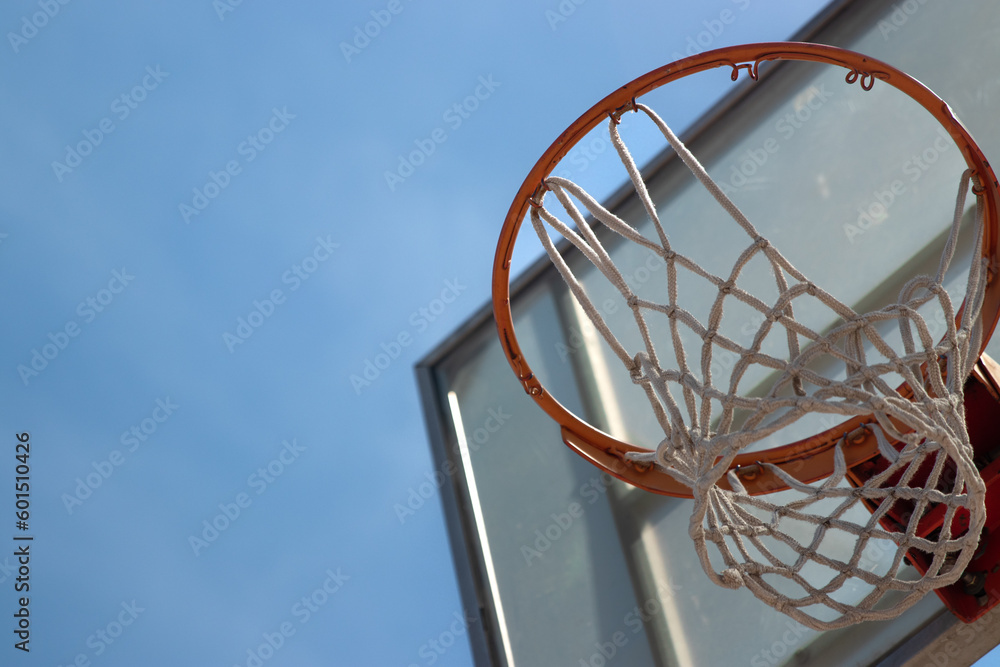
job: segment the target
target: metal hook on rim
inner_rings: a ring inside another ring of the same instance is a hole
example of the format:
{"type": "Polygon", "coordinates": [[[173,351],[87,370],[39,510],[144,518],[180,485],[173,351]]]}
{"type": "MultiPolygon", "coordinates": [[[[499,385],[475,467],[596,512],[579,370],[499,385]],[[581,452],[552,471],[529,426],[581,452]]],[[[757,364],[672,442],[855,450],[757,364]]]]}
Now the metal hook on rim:
{"type": "Polygon", "coordinates": [[[875,80],[877,78],[877,73],[869,72],[862,72],[857,69],[853,69],[845,76],[845,80],[848,84],[852,84],[860,79],[860,85],[863,90],[869,91],[873,88],[875,80]]]}
{"type": "Polygon", "coordinates": [[[743,480],[751,481],[755,479],[764,472],[764,467],[759,460],[749,465],[736,467],[734,471],[737,476],[743,480]]]}
{"type": "Polygon", "coordinates": [[[731,62],[727,63],[732,67],[731,78],[732,81],[737,81],[739,77],[739,71],[742,69],[746,69],[751,79],[757,82],[759,75],[759,60],[752,63],[744,63],[736,64],[731,62]]]}

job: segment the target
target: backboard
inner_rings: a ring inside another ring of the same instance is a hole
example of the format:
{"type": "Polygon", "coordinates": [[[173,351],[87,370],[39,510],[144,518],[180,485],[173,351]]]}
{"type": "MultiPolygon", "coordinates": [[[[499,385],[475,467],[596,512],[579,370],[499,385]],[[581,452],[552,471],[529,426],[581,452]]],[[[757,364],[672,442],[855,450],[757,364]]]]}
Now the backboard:
{"type": "MultiPolygon", "coordinates": [[[[490,312],[486,308],[418,366],[435,461],[447,480],[442,495],[466,611],[478,610],[481,621],[469,631],[478,664],[681,665],[971,664],[1000,641],[1000,614],[993,612],[971,626],[960,625],[931,595],[896,619],[821,633],[806,628],[764,606],[747,592],[718,589],[704,578],[687,536],[686,501],[646,494],[603,475],[562,445],[558,429],[523,393],[498,345],[490,312]]],[[[847,248],[858,258],[849,270],[828,277],[856,303],[879,298],[870,286],[889,282],[896,267],[927,261],[920,252],[940,234],[939,217],[922,203],[938,181],[934,175],[955,157],[937,137],[898,119],[881,126],[864,113],[865,98],[851,99],[807,69],[782,68],[757,87],[736,91],[686,135],[700,156],[707,155],[713,175],[742,198],[741,207],[771,207],[790,190],[806,192],[794,161],[780,159],[787,154],[836,155],[841,143],[852,139],[871,171],[863,174],[835,165],[808,184],[821,199],[825,192],[868,190],[846,210],[796,225],[795,211],[772,218],[784,247],[804,265],[835,247],[847,248]],[[916,138],[916,149],[901,154],[888,149],[897,134],[916,138]]],[[[998,80],[969,63],[986,63],[1000,51],[992,37],[1000,31],[1000,20],[986,2],[938,3],[838,2],[797,39],[839,45],[887,61],[922,81],[950,103],[987,155],[1000,155],[998,80]]],[[[574,309],[564,284],[546,260],[529,269],[514,285],[515,318],[522,348],[545,384],[567,407],[610,432],[655,433],[626,382],[614,379],[598,338],[574,309]]],[[[665,157],[651,156],[646,172],[659,204],[679,216],[693,217],[700,208],[680,174],[665,157]]],[[[636,205],[624,190],[608,195],[609,205],[625,213],[636,205]]],[[[1000,344],[986,350],[1000,358],[1000,344]]]]}

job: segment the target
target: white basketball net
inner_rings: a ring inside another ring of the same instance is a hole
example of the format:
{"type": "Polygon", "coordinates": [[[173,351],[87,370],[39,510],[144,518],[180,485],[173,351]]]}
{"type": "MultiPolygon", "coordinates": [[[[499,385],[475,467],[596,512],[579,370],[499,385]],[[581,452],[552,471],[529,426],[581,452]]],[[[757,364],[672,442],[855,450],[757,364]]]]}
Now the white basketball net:
{"type": "Polygon", "coordinates": [[[684,163],[750,238],[729,276],[716,276],[673,249],[638,169],[612,120],[609,124],[611,140],[656,231],[656,239],[648,239],[570,180],[551,176],[545,183],[571,222],[563,221],[535,197],[530,217],[544,247],[587,316],[647,396],[665,436],[655,451],[633,457],[651,461],[692,490],[694,501],[689,532],[705,572],[717,584],[734,589],[744,585],[765,603],[810,627],[823,630],[895,616],[932,589],[956,582],[974,555],[985,520],[985,485],[975,466],[964,419],[963,385],[978,357],[981,340],[980,310],[985,287],[984,261],[980,261],[983,229],[981,202],[977,209],[977,233],[961,325],[956,327],[954,306],[942,284],[955,250],[971,173],[961,176],[953,223],[936,276],[919,275],[904,285],[895,304],[862,315],[812,283],[768,242],[724,193],[689,150],[650,108],[636,103],[635,109],[649,116],[684,163]],[[734,458],[749,446],[808,414],[874,415],[873,429],[889,467],[857,488],[845,482],[846,466],[840,442],[836,448],[834,473],[820,484],[804,484],[771,464],[765,465],[792,490],[773,495],[750,496],[730,467],[734,458]],[[630,353],[617,339],[548,234],[546,224],[567,239],[617,288],[631,310],[642,340],[642,350],[630,353]],[[593,219],[627,240],[653,252],[665,261],[663,304],[641,298],[630,288],[571,195],[593,219]],[[758,311],[764,320],[747,348],[719,332],[725,306],[733,298],[758,311]],[[699,322],[678,300],[678,274],[686,270],[719,290],[706,322],[699,322]],[[779,296],[768,304],[736,284],[749,261],[760,254],[770,265],[779,296]],[[799,300],[817,300],[836,314],[839,324],[824,337],[794,319],[793,304],[799,300]],[[736,393],[742,376],[754,365],[771,370],[778,378],[764,395],[745,396],[736,393]],[[659,356],[646,319],[652,313],[668,317],[673,360],[659,356]],[[935,299],[943,311],[948,333],[937,342],[917,309],[935,299]],[[787,333],[787,359],[763,353],[761,343],[775,326],[787,333]],[[714,379],[711,359],[718,348],[738,356],[729,378],[714,379]],[[838,380],[817,374],[809,365],[823,357],[836,360],[847,376],[838,380]],[[902,561],[910,548],[926,553],[932,564],[922,577],[902,561]],[[894,349],[876,328],[886,322],[898,324],[902,349],[894,349]],[[682,343],[682,328],[699,336],[701,353],[690,360],[682,343]],[[932,512],[942,516],[939,530],[923,535],[917,530],[932,512]],[[905,526],[894,532],[879,521],[893,510],[905,526]],[[905,399],[886,379],[902,377],[913,396],[905,399]],[[753,411],[741,425],[734,427],[735,411],[753,411]],[[878,350],[878,362],[866,361],[866,347],[878,350]],[[717,485],[725,474],[732,491],[717,485]],[[905,444],[898,452],[887,437],[905,444]],[[714,565],[707,545],[715,545],[714,565]]]}

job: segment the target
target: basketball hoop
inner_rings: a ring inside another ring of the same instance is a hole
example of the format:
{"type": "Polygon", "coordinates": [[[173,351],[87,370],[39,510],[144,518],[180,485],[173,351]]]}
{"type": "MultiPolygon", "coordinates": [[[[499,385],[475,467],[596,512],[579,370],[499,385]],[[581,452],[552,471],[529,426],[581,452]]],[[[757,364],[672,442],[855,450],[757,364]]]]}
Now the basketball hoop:
{"type": "Polygon", "coordinates": [[[616,90],[573,123],[542,156],[523,183],[503,224],[493,269],[493,302],[500,340],[509,363],[528,394],[560,425],[565,443],[604,471],[646,491],[695,499],[690,531],[704,570],[719,586],[748,588],[761,600],[812,628],[825,629],[896,616],[929,591],[957,582],[975,555],[986,517],[986,486],[973,459],[963,405],[965,382],[972,375],[991,381],[990,369],[978,360],[1000,314],[1000,281],[992,280],[998,252],[998,181],[980,149],[943,100],[917,81],[885,63],[835,47],[802,43],[765,43],[713,50],[657,69],[616,90]],[[968,166],[958,183],[954,214],[936,273],[912,277],[893,304],[868,312],[857,312],[792,265],[771,240],[765,238],[642,97],[656,88],[696,73],[719,68],[730,69],[731,80],[759,78],[762,63],[779,60],[811,61],[845,69],[844,82],[870,92],[877,85],[893,86],[919,104],[943,127],[968,166]],[[547,391],[524,358],[514,330],[510,299],[510,266],[515,242],[526,217],[581,310],[646,397],[665,436],[655,450],[615,438],[573,414],[547,391]],[[713,274],[672,244],[640,172],[617,128],[625,113],[643,114],[654,124],[674,152],[746,236],[745,249],[728,275],[713,274]],[[571,180],[551,174],[584,135],[606,122],[611,142],[656,233],[649,239],[571,180]],[[632,312],[642,345],[633,352],[620,342],[548,232],[553,229],[608,280],[632,312]],[[663,263],[661,301],[639,296],[605,249],[591,225],[654,253],[663,263]],[[942,284],[958,245],[969,190],[976,203],[974,248],[964,303],[956,309],[942,284]],[[747,450],[808,414],[840,415],[844,422],[810,437],[763,451],[747,450]],[[756,311],[761,321],[751,344],[742,344],[720,333],[726,304],[737,302],[756,311]],[[702,281],[716,292],[709,317],[700,320],[691,314],[678,290],[678,271],[702,281]],[[750,262],[767,263],[777,296],[769,301],[744,290],[740,279],[750,262]],[[794,310],[804,302],[828,309],[839,323],[821,335],[796,319],[794,310]],[[765,367],[776,375],[766,392],[751,395],[739,386],[744,373],[752,367],[765,367]],[[673,360],[660,353],[646,319],[654,315],[669,322],[673,360]],[[947,334],[936,340],[918,310],[931,303],[946,314],[947,334]],[[895,545],[884,571],[872,572],[862,564],[874,543],[895,545]],[[849,556],[825,554],[823,542],[831,532],[849,536],[855,546],[849,556]],[[716,383],[710,362],[722,350],[739,358],[729,376],[716,383]],[[761,344],[774,331],[780,332],[788,350],[781,357],[763,352],[761,344]],[[836,361],[843,376],[824,376],[812,368],[819,358],[836,361]],[[906,573],[904,555],[920,551],[918,579],[906,573]],[[690,360],[680,332],[699,340],[690,360]],[[834,572],[820,584],[803,567],[834,572]],[[855,506],[869,510],[864,522],[847,518],[855,506]],[[893,344],[880,331],[887,323],[900,333],[893,344]],[[887,384],[888,377],[904,379],[900,386],[887,384]]]}

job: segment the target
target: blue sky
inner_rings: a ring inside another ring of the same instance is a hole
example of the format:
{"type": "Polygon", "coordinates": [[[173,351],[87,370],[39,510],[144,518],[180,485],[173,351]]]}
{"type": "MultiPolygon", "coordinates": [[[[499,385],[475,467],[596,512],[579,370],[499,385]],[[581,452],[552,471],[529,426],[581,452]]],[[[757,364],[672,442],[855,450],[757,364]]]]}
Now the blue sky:
{"type": "MultiPolygon", "coordinates": [[[[7,323],[2,329],[3,485],[13,484],[15,433],[30,433],[31,542],[31,653],[23,656],[7,642],[0,650],[4,665],[251,665],[272,647],[264,665],[468,665],[472,657],[460,625],[461,609],[438,497],[401,522],[393,507],[434,473],[411,366],[489,299],[490,269],[500,223],[525,173],[559,132],[606,93],[700,43],[700,48],[787,38],[826,3],[733,0],[614,3],[603,1],[439,3],[399,0],[349,3],[182,0],[164,3],[9,0],[0,9],[0,120],[0,272],[7,323]],[[456,642],[440,651],[433,642],[452,635],[456,642]]],[[[16,603],[10,564],[0,556],[0,609],[12,614],[16,603]]],[[[704,111],[696,103],[678,113],[681,126],[704,111]]],[[[15,512],[9,492],[0,511],[15,512]]]]}

